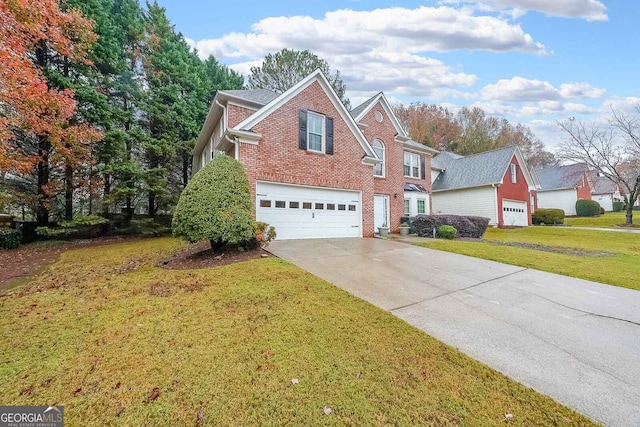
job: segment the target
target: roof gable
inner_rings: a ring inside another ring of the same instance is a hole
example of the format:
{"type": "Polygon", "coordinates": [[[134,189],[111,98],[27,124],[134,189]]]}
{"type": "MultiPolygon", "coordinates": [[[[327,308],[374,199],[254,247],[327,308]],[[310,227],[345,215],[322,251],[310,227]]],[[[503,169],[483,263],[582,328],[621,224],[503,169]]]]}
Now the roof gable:
{"type": "Polygon", "coordinates": [[[379,101],[383,109],[391,121],[399,137],[406,137],[408,136],[406,132],[395,115],[391,106],[383,92],[379,92],[379,93],[352,110],[351,114],[356,122],[360,121],[379,101]]]}
{"type": "Polygon", "coordinates": [[[441,191],[484,186],[503,183],[503,179],[512,160],[515,156],[527,183],[531,188],[535,186],[534,180],[529,172],[525,161],[520,150],[516,145],[464,157],[451,153],[443,153],[436,157],[437,168],[442,170],[432,185],[433,191],[441,191]],[[439,161],[438,160],[442,155],[446,156],[439,161]]]}
{"type": "Polygon", "coordinates": [[[299,82],[288,90],[280,95],[262,108],[244,120],[233,128],[234,130],[245,131],[249,131],[273,112],[285,104],[295,96],[317,81],[343,120],[347,125],[358,141],[365,153],[365,161],[374,163],[380,161],[353,118],[346,109],[338,97],[323,73],[318,69],[299,82]]]}

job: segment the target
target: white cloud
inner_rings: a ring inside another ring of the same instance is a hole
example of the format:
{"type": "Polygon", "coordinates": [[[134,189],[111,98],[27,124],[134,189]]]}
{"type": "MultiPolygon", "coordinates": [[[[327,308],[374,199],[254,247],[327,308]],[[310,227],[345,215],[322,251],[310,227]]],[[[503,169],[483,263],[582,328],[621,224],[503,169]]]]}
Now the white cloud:
{"type": "Polygon", "coordinates": [[[516,76],[509,79],[502,79],[495,83],[485,86],[480,92],[480,96],[486,100],[498,100],[506,102],[535,102],[558,101],[576,99],[588,99],[601,98],[607,90],[594,87],[588,83],[584,82],[570,83],[564,83],[558,89],[548,82],[536,79],[528,79],[516,76]]]}
{"type": "MultiPolygon", "coordinates": [[[[333,68],[339,70],[349,90],[349,96],[359,97],[361,92],[369,94],[382,90],[400,96],[427,97],[441,100],[455,88],[470,87],[476,83],[477,76],[462,72],[461,67],[448,65],[440,60],[427,57],[427,52],[448,52],[458,50],[476,50],[496,52],[521,52],[545,56],[551,52],[542,44],[537,42],[518,25],[494,16],[476,16],[471,8],[431,7],[422,6],[414,9],[397,7],[367,11],[339,10],[326,13],[320,20],[309,16],[272,17],[263,19],[252,25],[250,33],[233,32],[216,39],[200,40],[194,44],[203,58],[212,55],[238,72],[248,74],[251,66],[259,65],[265,55],[286,48],[301,50],[308,49],[329,62],[333,68]]],[[[467,96],[458,91],[457,98],[467,96]]]]}
{"type": "Polygon", "coordinates": [[[562,97],[566,99],[596,99],[602,97],[606,92],[606,90],[602,88],[596,88],[585,82],[579,82],[577,83],[561,84],[559,92],[562,97]]]}
{"type": "Polygon", "coordinates": [[[579,18],[584,19],[590,22],[595,21],[608,21],[608,16],[606,12],[606,7],[600,0],[446,0],[442,3],[458,4],[463,3],[471,3],[480,10],[502,10],[507,11],[515,18],[523,15],[528,11],[538,11],[550,16],[570,18],[579,18]]]}

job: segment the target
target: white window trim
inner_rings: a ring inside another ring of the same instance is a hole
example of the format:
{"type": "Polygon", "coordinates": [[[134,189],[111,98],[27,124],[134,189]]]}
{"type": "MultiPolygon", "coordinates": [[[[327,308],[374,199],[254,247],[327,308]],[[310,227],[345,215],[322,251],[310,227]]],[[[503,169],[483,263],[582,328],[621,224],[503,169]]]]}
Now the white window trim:
{"type": "Polygon", "coordinates": [[[386,147],[384,143],[380,140],[379,139],[375,139],[372,146],[373,150],[378,154],[376,151],[376,147],[376,143],[380,143],[382,152],[381,165],[382,173],[380,174],[376,174],[376,170],[374,165],[374,177],[381,178],[385,178],[386,176],[386,147]]]}
{"type": "Polygon", "coordinates": [[[403,175],[408,178],[420,179],[421,175],[421,166],[420,155],[416,153],[405,151],[403,155],[403,174],[404,172],[404,166],[408,165],[404,161],[405,156],[408,155],[410,156],[410,159],[416,158],[417,164],[417,177],[412,174],[413,169],[413,165],[411,159],[410,161],[409,167],[410,167],[409,171],[409,175],[403,175]]]}
{"type": "Polygon", "coordinates": [[[404,201],[404,211],[403,215],[411,217],[411,199],[409,198],[405,198],[404,201]],[[408,207],[408,211],[407,213],[407,209],[408,207]]]}
{"type": "Polygon", "coordinates": [[[319,153],[325,153],[326,145],[326,119],[323,115],[309,111],[307,113],[307,150],[312,152],[319,153]],[[310,118],[314,116],[321,119],[322,126],[321,131],[321,146],[320,150],[317,150],[310,148],[311,143],[310,142],[310,137],[311,133],[310,128],[311,128],[310,123],[310,118]]]}
{"type": "Polygon", "coordinates": [[[516,164],[512,163],[510,165],[510,173],[511,183],[517,183],[517,169],[516,164]]]}
{"type": "Polygon", "coordinates": [[[416,202],[416,211],[418,215],[426,215],[427,213],[427,208],[426,199],[417,199],[416,202]],[[421,213],[419,208],[420,202],[423,202],[424,204],[424,212],[421,213]]]}

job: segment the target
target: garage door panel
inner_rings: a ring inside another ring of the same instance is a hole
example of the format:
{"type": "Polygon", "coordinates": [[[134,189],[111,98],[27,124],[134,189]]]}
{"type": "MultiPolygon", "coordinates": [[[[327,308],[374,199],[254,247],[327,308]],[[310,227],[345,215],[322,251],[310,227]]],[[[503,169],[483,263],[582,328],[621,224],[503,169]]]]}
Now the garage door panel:
{"type": "Polygon", "coordinates": [[[522,201],[503,200],[503,222],[504,226],[528,226],[528,216],[527,203],[522,201]]]}
{"type": "Polygon", "coordinates": [[[343,237],[361,237],[361,205],[359,192],[313,187],[292,186],[292,185],[259,182],[256,186],[256,218],[275,227],[279,239],[320,238],[343,237]]]}

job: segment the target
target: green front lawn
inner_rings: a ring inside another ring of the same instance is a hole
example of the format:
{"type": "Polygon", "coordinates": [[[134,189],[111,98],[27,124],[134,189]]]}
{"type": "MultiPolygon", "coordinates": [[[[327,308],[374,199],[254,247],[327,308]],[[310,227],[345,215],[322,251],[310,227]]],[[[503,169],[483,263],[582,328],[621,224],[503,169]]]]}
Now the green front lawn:
{"type": "Polygon", "coordinates": [[[453,425],[593,425],[588,419],[492,370],[387,313],[276,257],[208,269],[187,271],[163,270],[157,265],[181,244],[169,238],[82,249],[64,253],[60,261],[29,285],[0,298],[0,322],[4,339],[0,341],[0,401],[5,405],[63,404],[67,426],[130,425],[453,425]]]}
{"type": "Polygon", "coordinates": [[[475,241],[455,240],[451,241],[436,239],[421,243],[420,246],[457,253],[584,279],[640,290],[640,235],[628,233],[573,229],[569,227],[532,226],[518,229],[487,229],[483,241],[475,241]]]}
{"type": "MultiPolygon", "coordinates": [[[[575,217],[565,218],[565,224],[567,225],[588,227],[609,228],[614,228],[621,224],[626,224],[626,212],[622,212],[607,212],[603,215],[596,217],[575,217]]],[[[640,211],[634,211],[634,219],[632,223],[637,224],[638,220],[636,216],[640,217],[640,211]]]]}

